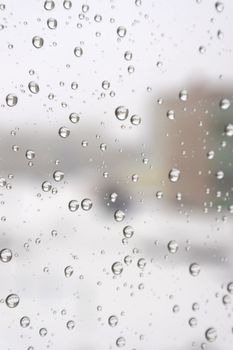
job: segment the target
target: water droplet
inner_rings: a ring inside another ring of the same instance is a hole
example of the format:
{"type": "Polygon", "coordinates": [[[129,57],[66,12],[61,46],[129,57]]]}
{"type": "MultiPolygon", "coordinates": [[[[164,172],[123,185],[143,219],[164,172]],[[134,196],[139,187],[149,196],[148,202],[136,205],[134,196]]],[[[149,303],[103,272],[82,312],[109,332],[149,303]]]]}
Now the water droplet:
{"type": "Polygon", "coordinates": [[[173,254],[177,252],[179,248],[178,243],[174,240],[173,240],[169,242],[167,246],[169,251],[169,252],[173,254]]]}
{"type": "Polygon", "coordinates": [[[70,114],[69,119],[73,124],[74,122],[74,124],[79,122],[80,118],[78,114],[73,112],[73,113],[70,114]]]}
{"type": "Polygon", "coordinates": [[[63,180],[64,176],[64,173],[61,171],[58,170],[53,173],[53,177],[56,182],[60,182],[59,181],[63,180]]]}
{"type": "Polygon", "coordinates": [[[207,158],[211,160],[212,159],[214,158],[215,152],[212,150],[207,153],[207,158]]]}
{"type": "Polygon", "coordinates": [[[9,262],[10,260],[11,262],[12,256],[12,251],[9,249],[7,248],[5,248],[1,250],[0,253],[0,260],[5,263],[9,262]]]}
{"type": "Polygon", "coordinates": [[[70,277],[72,276],[74,271],[72,266],[68,266],[66,267],[65,267],[64,271],[65,277],[69,278],[70,277]]]}
{"type": "Polygon", "coordinates": [[[125,226],[123,230],[123,232],[124,236],[128,239],[132,237],[134,233],[134,230],[132,226],[128,225],[129,226],[125,226]]]}
{"type": "Polygon", "coordinates": [[[179,94],[179,99],[184,102],[187,101],[188,97],[188,91],[185,89],[184,89],[180,91],[179,94]]]}
{"type": "Polygon", "coordinates": [[[76,47],[75,46],[74,53],[76,57],[81,57],[83,54],[83,49],[80,47],[76,47]]]}
{"type": "Polygon", "coordinates": [[[205,338],[206,336],[207,341],[212,342],[214,342],[217,338],[217,330],[216,332],[215,328],[211,327],[212,328],[207,329],[205,333],[205,338]]]}
{"type": "Polygon", "coordinates": [[[233,124],[229,124],[231,123],[227,124],[224,130],[226,135],[229,137],[232,137],[233,135],[233,124]]]}
{"type": "Polygon", "coordinates": [[[202,54],[204,54],[206,52],[206,48],[204,46],[200,46],[199,48],[199,52],[202,54]]]}
{"type": "Polygon", "coordinates": [[[112,327],[113,327],[117,326],[118,322],[118,317],[115,315],[113,315],[109,317],[108,320],[108,324],[112,327]]]}
{"type": "Polygon", "coordinates": [[[66,126],[65,128],[64,126],[60,128],[58,132],[60,136],[60,137],[65,138],[66,138],[70,135],[70,131],[66,126]]]}
{"type": "Polygon", "coordinates": [[[29,81],[28,87],[31,93],[36,94],[39,92],[39,86],[36,82],[32,81],[30,83],[29,81]]]}
{"type": "Polygon", "coordinates": [[[114,214],[114,217],[117,222],[119,222],[123,221],[125,217],[125,213],[121,210],[116,210],[114,214]]]}
{"type": "Polygon", "coordinates": [[[22,328],[27,328],[30,324],[30,318],[27,316],[25,316],[20,319],[20,324],[22,328]]]}
{"type": "Polygon", "coordinates": [[[172,168],[169,172],[168,177],[170,181],[174,183],[178,181],[180,177],[180,170],[176,168],[172,168]]]}
{"type": "Polygon", "coordinates": [[[32,150],[27,150],[25,154],[25,157],[30,160],[34,159],[35,157],[35,152],[32,150]]]}
{"type": "Polygon", "coordinates": [[[156,198],[158,199],[162,199],[163,197],[163,192],[161,191],[157,191],[156,194],[156,198]]]}
{"type": "Polygon", "coordinates": [[[6,302],[6,304],[9,308],[13,308],[17,307],[18,303],[19,305],[20,300],[19,296],[16,294],[11,294],[9,295],[8,295],[5,302],[6,302]]]}
{"type": "Polygon", "coordinates": [[[129,256],[125,256],[124,261],[124,262],[126,265],[130,265],[132,262],[133,261],[131,256],[127,255],[129,256]]]}
{"type": "Polygon", "coordinates": [[[39,331],[39,333],[41,337],[45,337],[47,334],[47,329],[45,328],[41,328],[39,331]]]}
{"type": "Polygon", "coordinates": [[[132,125],[137,126],[141,123],[141,117],[137,115],[133,115],[132,117],[131,115],[130,121],[132,125]]]}
{"type": "Polygon", "coordinates": [[[66,324],[66,326],[68,330],[73,330],[75,326],[75,322],[73,320],[69,320],[66,324]]]}
{"type": "Polygon", "coordinates": [[[121,262],[115,262],[112,266],[112,271],[114,274],[115,275],[120,275],[123,271],[123,266],[121,262]]]}
{"type": "Polygon", "coordinates": [[[110,82],[106,80],[105,79],[102,83],[102,87],[104,90],[108,90],[110,86],[110,82]]]}
{"type": "Polygon", "coordinates": [[[167,118],[171,120],[174,120],[175,118],[175,111],[173,110],[168,110],[167,113],[167,118]]]}
{"type": "Polygon", "coordinates": [[[133,174],[131,179],[133,180],[131,181],[135,183],[138,182],[139,178],[139,175],[137,174],[133,174]]]}
{"type": "Polygon", "coordinates": [[[124,106],[120,106],[116,108],[115,112],[115,116],[116,116],[118,120],[125,120],[128,116],[129,110],[124,106]]]}
{"type": "Polygon", "coordinates": [[[73,212],[77,211],[79,207],[79,204],[77,200],[71,200],[68,205],[70,211],[73,212]]]}
{"type": "Polygon", "coordinates": [[[124,347],[126,345],[126,341],[124,337],[119,337],[116,341],[117,348],[118,347],[124,347]]]}
{"type": "Polygon", "coordinates": [[[192,326],[192,328],[197,326],[197,319],[193,317],[189,319],[189,324],[191,328],[192,326]]]}
{"type": "Polygon", "coordinates": [[[117,33],[120,38],[126,37],[125,36],[127,31],[125,27],[121,26],[120,25],[117,29],[117,33]]]}
{"type": "Polygon", "coordinates": [[[6,102],[9,107],[12,107],[16,105],[18,101],[18,97],[14,94],[8,94],[6,97],[6,102]]]}
{"type": "Polygon", "coordinates": [[[70,0],[67,0],[63,1],[63,7],[68,10],[71,9],[72,5],[72,2],[70,0]]]}
{"type": "Polygon", "coordinates": [[[42,184],[42,190],[45,192],[49,192],[51,190],[52,186],[50,182],[46,181],[45,180],[42,184]]]}
{"type": "Polygon", "coordinates": [[[126,61],[130,61],[132,59],[132,55],[133,56],[131,51],[127,51],[124,53],[124,57],[126,61]]]}
{"type": "Polygon", "coordinates": [[[57,20],[54,18],[49,18],[47,21],[47,25],[49,29],[53,30],[57,28],[57,20]]]}
{"type": "Polygon", "coordinates": [[[215,7],[217,11],[217,12],[221,13],[224,9],[224,4],[222,2],[218,1],[215,3],[215,7]]]}
{"type": "Polygon", "coordinates": [[[233,294],[233,282],[229,282],[227,286],[227,290],[229,293],[233,294]]]}
{"type": "Polygon", "coordinates": [[[200,265],[196,263],[192,263],[189,267],[189,271],[192,276],[195,277],[199,275],[200,271],[200,265]]]}
{"type": "Polygon", "coordinates": [[[221,99],[219,103],[220,108],[223,110],[227,110],[230,106],[231,104],[229,99],[225,98],[223,99],[221,99]]]}
{"type": "Polygon", "coordinates": [[[224,295],[222,299],[224,305],[232,304],[231,303],[231,297],[228,295],[224,295]]]}
{"type": "Polygon", "coordinates": [[[53,0],[48,0],[44,2],[44,8],[49,11],[49,10],[53,10],[55,6],[55,4],[53,0]]]}
{"type": "Polygon", "coordinates": [[[82,200],[81,205],[82,209],[85,211],[89,211],[92,207],[93,205],[91,200],[87,198],[86,198],[82,200]]]}
{"type": "Polygon", "coordinates": [[[216,177],[218,180],[222,180],[224,177],[224,172],[220,170],[218,172],[217,170],[216,177]]]}
{"type": "Polygon", "coordinates": [[[146,265],[146,260],[144,258],[140,258],[137,263],[137,265],[140,269],[144,269],[146,265]]]}
{"type": "Polygon", "coordinates": [[[34,36],[32,40],[32,43],[35,48],[39,48],[43,47],[44,43],[44,39],[43,38],[38,36],[34,36]]]}

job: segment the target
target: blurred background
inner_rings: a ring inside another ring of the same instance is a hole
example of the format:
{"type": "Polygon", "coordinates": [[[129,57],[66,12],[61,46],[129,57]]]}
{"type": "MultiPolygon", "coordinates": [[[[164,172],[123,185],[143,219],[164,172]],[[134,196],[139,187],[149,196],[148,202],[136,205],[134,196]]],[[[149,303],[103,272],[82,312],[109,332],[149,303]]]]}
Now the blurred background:
{"type": "Polygon", "coordinates": [[[177,350],[198,349],[231,350],[233,345],[232,299],[233,289],[232,193],[233,189],[232,157],[233,153],[233,115],[232,24],[233,4],[231,0],[216,1],[210,0],[91,0],[87,2],[54,0],[5,0],[0,6],[0,119],[0,223],[1,227],[0,246],[0,350],[77,350],[123,349],[136,350],[177,350]]]}

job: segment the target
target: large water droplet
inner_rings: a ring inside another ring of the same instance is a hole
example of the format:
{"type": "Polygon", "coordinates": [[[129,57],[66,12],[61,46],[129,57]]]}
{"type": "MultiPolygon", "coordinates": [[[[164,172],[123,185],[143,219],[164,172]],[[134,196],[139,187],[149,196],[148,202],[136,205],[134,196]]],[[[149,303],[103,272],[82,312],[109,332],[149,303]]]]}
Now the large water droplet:
{"type": "Polygon", "coordinates": [[[30,324],[30,318],[27,316],[25,316],[20,319],[20,324],[22,328],[27,328],[30,324]]]}
{"type": "Polygon", "coordinates": [[[34,36],[32,39],[32,43],[35,48],[39,48],[43,47],[44,43],[44,39],[43,38],[38,36],[34,36]]]}
{"type": "Polygon", "coordinates": [[[76,47],[75,46],[74,53],[76,57],[81,57],[83,54],[83,49],[80,47],[76,47]]]}
{"type": "Polygon", "coordinates": [[[207,329],[205,333],[205,335],[206,339],[210,342],[214,342],[217,338],[217,332],[215,328],[211,327],[212,328],[207,329]]]}
{"type": "Polygon", "coordinates": [[[3,248],[0,252],[0,260],[5,263],[9,262],[10,260],[11,262],[12,256],[12,251],[10,249],[6,248],[4,250],[3,248]]]}
{"type": "Polygon", "coordinates": [[[79,204],[77,200],[71,200],[68,205],[70,211],[73,212],[77,211],[79,207],[79,204]]]}
{"type": "Polygon", "coordinates": [[[44,8],[49,11],[50,10],[54,9],[55,5],[54,1],[52,0],[46,0],[44,3],[44,8]]]}
{"type": "Polygon", "coordinates": [[[56,182],[62,181],[64,177],[64,173],[61,171],[58,170],[53,173],[53,177],[56,182]]]}
{"type": "Polygon", "coordinates": [[[30,83],[29,81],[28,87],[31,93],[36,94],[39,92],[39,86],[36,82],[32,81],[30,83]]]}
{"type": "Polygon", "coordinates": [[[230,124],[230,123],[226,125],[224,130],[226,135],[229,137],[232,137],[233,135],[233,124],[230,124]]]}
{"type": "Polygon", "coordinates": [[[114,274],[115,275],[119,275],[121,274],[123,270],[123,266],[121,262],[115,262],[112,266],[112,271],[114,274]]]}
{"type": "Polygon", "coordinates": [[[195,277],[199,275],[201,268],[200,270],[200,265],[196,263],[192,263],[189,267],[189,271],[192,276],[195,277]]]}
{"type": "Polygon", "coordinates": [[[57,28],[57,20],[54,18],[49,18],[47,21],[47,25],[49,29],[53,30],[57,28]]]}
{"type": "Polygon", "coordinates": [[[133,236],[134,232],[134,230],[132,226],[128,225],[129,226],[125,226],[123,230],[123,233],[125,237],[129,239],[130,238],[133,236]]]}
{"type": "Polygon", "coordinates": [[[177,252],[179,248],[178,243],[174,240],[171,241],[170,240],[167,246],[169,251],[169,252],[173,254],[177,252]]]}
{"type": "Polygon", "coordinates": [[[75,124],[76,123],[78,123],[80,119],[79,115],[78,114],[73,112],[73,114],[72,112],[69,116],[70,121],[75,124]]]}
{"type": "Polygon", "coordinates": [[[117,29],[117,33],[120,38],[126,37],[125,36],[127,31],[125,27],[121,26],[120,25],[117,29]]]}
{"type": "Polygon", "coordinates": [[[60,128],[58,132],[59,136],[63,138],[67,138],[70,134],[70,130],[66,127],[65,128],[64,126],[60,128]]]}
{"type": "Polygon", "coordinates": [[[125,213],[121,210],[116,210],[114,214],[114,217],[117,222],[119,222],[123,221],[125,217],[125,213]]]}
{"type": "Polygon", "coordinates": [[[18,101],[18,97],[14,94],[8,94],[6,97],[6,102],[9,107],[12,107],[16,105],[18,101]]]}
{"type": "Polygon", "coordinates": [[[227,110],[230,106],[231,104],[229,99],[225,98],[221,99],[219,103],[219,107],[223,110],[227,110]]]}
{"type": "Polygon", "coordinates": [[[20,300],[19,296],[16,294],[11,294],[9,295],[8,295],[5,302],[6,302],[6,304],[9,308],[13,308],[17,307],[18,303],[19,305],[20,300]]]}
{"type": "Polygon", "coordinates": [[[168,177],[170,181],[174,183],[178,181],[180,177],[180,170],[176,168],[172,168],[169,172],[168,177]]]}
{"type": "Polygon", "coordinates": [[[88,211],[92,208],[92,204],[93,205],[91,200],[87,198],[86,198],[82,200],[81,205],[82,209],[86,211],[88,211]]]}
{"type": "Polygon", "coordinates": [[[116,108],[115,112],[115,116],[116,116],[118,120],[125,120],[128,116],[129,110],[124,106],[120,106],[116,108]]]}
{"type": "Polygon", "coordinates": [[[118,323],[118,317],[115,315],[113,315],[108,318],[108,323],[111,327],[115,327],[118,323]]]}
{"type": "Polygon", "coordinates": [[[72,276],[74,271],[72,266],[68,266],[66,267],[65,267],[64,271],[65,277],[69,278],[70,277],[72,276]]]}

